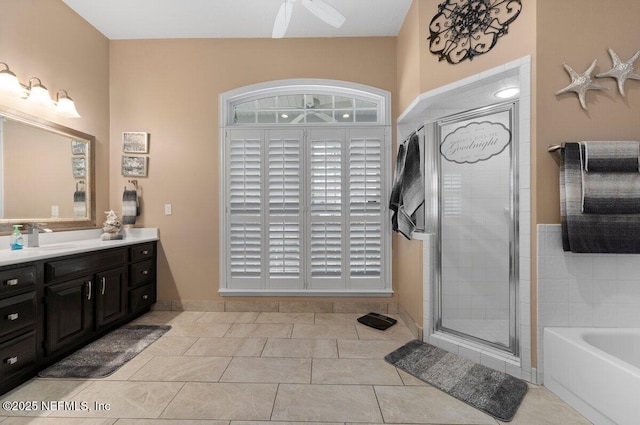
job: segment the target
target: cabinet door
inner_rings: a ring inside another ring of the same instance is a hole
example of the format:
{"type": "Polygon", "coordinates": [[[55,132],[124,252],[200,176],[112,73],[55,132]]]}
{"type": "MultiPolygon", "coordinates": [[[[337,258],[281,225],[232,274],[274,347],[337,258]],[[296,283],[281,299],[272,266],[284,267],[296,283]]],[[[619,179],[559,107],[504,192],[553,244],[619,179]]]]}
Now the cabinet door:
{"type": "Polygon", "coordinates": [[[126,268],[120,268],[96,274],[96,323],[98,328],[115,322],[125,317],[127,313],[127,298],[128,284],[126,268]]]}
{"type": "Polygon", "coordinates": [[[93,330],[93,283],[90,277],[84,277],[48,286],[45,291],[46,313],[46,338],[48,355],[64,347],[78,343],[89,336],[93,330]]]}

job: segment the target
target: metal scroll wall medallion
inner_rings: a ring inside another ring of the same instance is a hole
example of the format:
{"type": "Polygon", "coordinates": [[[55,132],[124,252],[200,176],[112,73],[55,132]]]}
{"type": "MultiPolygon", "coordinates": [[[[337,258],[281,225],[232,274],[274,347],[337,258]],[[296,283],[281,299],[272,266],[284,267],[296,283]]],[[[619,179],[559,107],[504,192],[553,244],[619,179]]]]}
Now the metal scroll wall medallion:
{"type": "Polygon", "coordinates": [[[440,61],[445,59],[452,64],[456,64],[466,59],[472,60],[476,56],[486,53],[492,49],[500,38],[508,32],[508,27],[519,15],[522,7],[521,0],[447,0],[438,5],[438,12],[433,18],[429,26],[430,34],[429,39],[431,52],[439,56],[440,61]]]}

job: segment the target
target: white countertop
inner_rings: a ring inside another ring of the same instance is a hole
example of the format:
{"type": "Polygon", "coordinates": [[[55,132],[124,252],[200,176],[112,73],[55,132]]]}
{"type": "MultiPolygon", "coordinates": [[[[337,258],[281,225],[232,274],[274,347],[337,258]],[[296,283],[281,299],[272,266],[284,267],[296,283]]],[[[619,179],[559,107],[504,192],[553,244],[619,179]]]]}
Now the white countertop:
{"type": "MultiPolygon", "coordinates": [[[[159,240],[159,232],[157,228],[132,228],[123,230],[125,236],[122,240],[103,241],[99,238],[103,232],[99,229],[71,231],[64,231],[49,233],[39,233],[39,247],[26,247],[20,250],[10,250],[9,245],[10,236],[0,236],[0,266],[4,266],[63,256],[83,253],[159,240]]],[[[26,243],[28,239],[28,235],[22,234],[26,243]]]]}

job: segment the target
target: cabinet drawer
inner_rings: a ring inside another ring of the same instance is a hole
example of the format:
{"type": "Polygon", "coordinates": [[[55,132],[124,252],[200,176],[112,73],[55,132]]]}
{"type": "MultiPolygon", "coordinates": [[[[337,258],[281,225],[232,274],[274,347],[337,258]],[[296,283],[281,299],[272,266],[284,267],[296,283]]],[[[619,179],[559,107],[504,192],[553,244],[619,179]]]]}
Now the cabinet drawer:
{"type": "Polygon", "coordinates": [[[35,324],[36,318],[36,292],[32,291],[27,293],[12,297],[0,300],[0,337],[29,325],[35,324]]]}
{"type": "Polygon", "coordinates": [[[138,288],[129,291],[129,300],[130,312],[133,313],[143,310],[151,306],[155,301],[155,296],[154,291],[153,284],[148,284],[138,288]]]}
{"type": "Polygon", "coordinates": [[[144,283],[149,281],[153,275],[153,260],[148,260],[137,263],[131,265],[130,286],[137,286],[144,283]]]}
{"type": "Polygon", "coordinates": [[[135,262],[146,259],[151,259],[154,254],[154,243],[147,243],[145,244],[141,244],[134,246],[130,248],[130,256],[131,262],[135,262]]]}
{"type": "Polygon", "coordinates": [[[0,344],[0,381],[4,381],[10,378],[11,376],[16,375],[30,368],[35,367],[36,355],[36,336],[34,330],[24,335],[12,339],[4,343],[0,344]]]}
{"type": "Polygon", "coordinates": [[[0,271],[0,296],[13,292],[32,287],[34,287],[36,279],[36,266],[28,266],[0,271]]]}
{"type": "Polygon", "coordinates": [[[126,263],[126,248],[93,253],[85,255],[48,262],[45,265],[45,282],[74,277],[94,271],[97,271],[120,267],[126,263]]]}

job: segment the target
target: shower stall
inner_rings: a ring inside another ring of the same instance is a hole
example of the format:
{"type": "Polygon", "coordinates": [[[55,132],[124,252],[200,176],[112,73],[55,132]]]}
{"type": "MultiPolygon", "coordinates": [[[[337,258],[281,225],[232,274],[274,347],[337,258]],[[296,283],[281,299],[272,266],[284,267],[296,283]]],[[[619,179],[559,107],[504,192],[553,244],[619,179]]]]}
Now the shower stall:
{"type": "Polygon", "coordinates": [[[424,149],[427,201],[425,212],[426,225],[434,235],[433,276],[433,332],[471,342],[507,355],[518,356],[518,325],[517,321],[519,246],[518,184],[517,101],[488,106],[449,116],[424,124],[424,149]]]}

